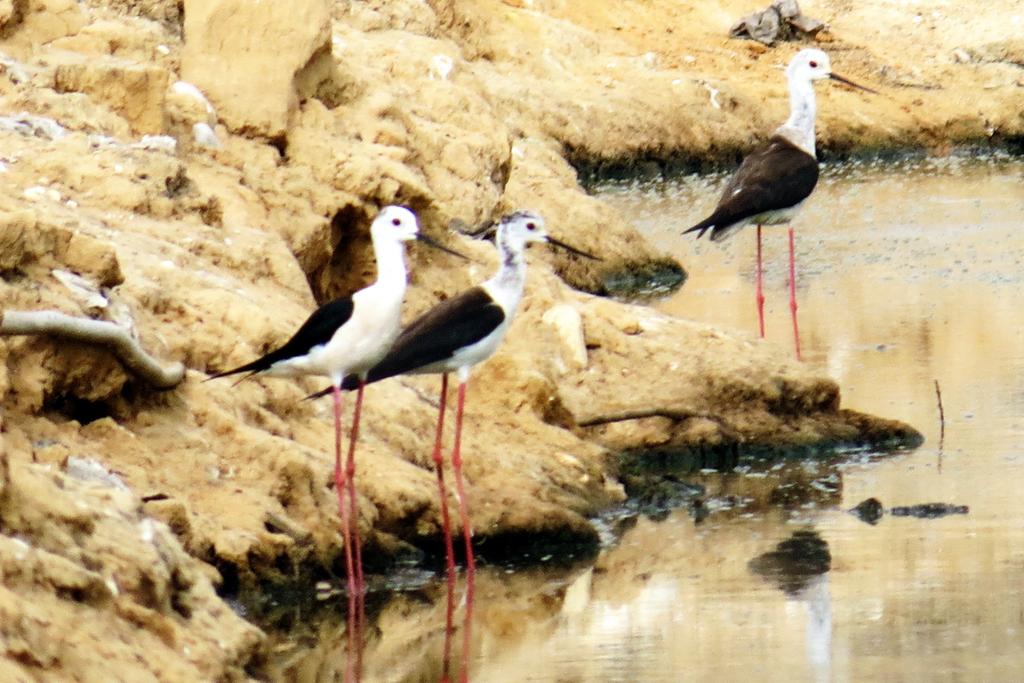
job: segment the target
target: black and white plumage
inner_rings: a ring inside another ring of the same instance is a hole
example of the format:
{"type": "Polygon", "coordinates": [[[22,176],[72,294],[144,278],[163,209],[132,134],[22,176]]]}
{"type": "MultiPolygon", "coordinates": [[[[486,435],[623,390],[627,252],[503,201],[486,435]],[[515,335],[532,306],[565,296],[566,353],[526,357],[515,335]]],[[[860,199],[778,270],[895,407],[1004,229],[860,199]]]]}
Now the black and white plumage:
{"type": "Polygon", "coordinates": [[[296,370],[295,359],[307,357],[314,348],[326,346],[338,331],[350,318],[354,309],[353,299],[350,295],[333,300],[313,312],[288,341],[263,356],[241,366],[214,374],[208,379],[213,379],[241,373],[249,373],[246,377],[261,373],[285,375],[284,369],[296,370]]]}
{"type": "MultiPolygon", "coordinates": [[[[400,375],[458,373],[460,381],[465,381],[472,367],[486,360],[497,350],[515,314],[523,293],[526,272],[525,251],[530,242],[547,242],[587,258],[596,258],[550,236],[547,232],[543,218],[533,212],[521,211],[504,217],[496,229],[495,242],[501,261],[498,272],[484,283],[466,290],[440,303],[417,318],[402,331],[384,358],[365,374],[367,384],[400,375]]],[[[342,384],[343,389],[351,390],[358,386],[358,378],[350,376],[342,384]]],[[[323,396],[330,392],[329,388],[316,393],[313,397],[323,396]]]]}
{"type": "MultiPolygon", "coordinates": [[[[488,358],[498,347],[514,311],[506,311],[482,285],[467,290],[438,304],[405,328],[386,357],[367,372],[367,382],[373,382],[402,374],[424,374],[450,372],[470,367],[488,358]]],[[[343,386],[351,387],[354,382],[350,377],[343,386]]]]}
{"type": "MultiPolygon", "coordinates": [[[[594,257],[555,239],[548,234],[542,217],[532,212],[520,211],[504,217],[496,229],[495,242],[500,258],[499,270],[489,280],[440,303],[420,316],[404,329],[386,356],[365,374],[367,383],[405,374],[442,374],[442,388],[433,456],[441,498],[441,510],[450,589],[454,578],[454,553],[447,509],[441,445],[449,373],[457,372],[459,387],[452,461],[463,529],[467,567],[471,575],[475,566],[471,540],[472,532],[461,470],[461,437],[466,389],[471,369],[491,357],[499,347],[514,317],[523,295],[526,273],[525,250],[531,242],[548,242],[588,258],[594,257]]],[[[351,389],[358,385],[356,378],[346,378],[342,388],[351,389]]],[[[467,583],[467,606],[472,600],[472,582],[467,583]]],[[[313,396],[327,394],[329,388],[313,396]]]]}
{"type": "Polygon", "coordinates": [[[711,240],[718,241],[724,239],[741,227],[751,224],[770,225],[788,222],[797,208],[812,192],[818,180],[818,167],[815,145],[816,100],[813,85],[814,81],[828,78],[871,92],[875,92],[832,72],[828,55],[819,49],[804,49],[794,56],[786,70],[790,96],[791,112],[785,123],[778,127],[768,141],[746,157],[727,185],[713,213],[684,232],[698,232],[698,238],[711,229],[711,240]]]}
{"type": "MultiPolygon", "coordinates": [[[[350,296],[334,300],[315,310],[287,342],[254,361],[214,375],[209,379],[242,373],[289,377],[306,376],[325,376],[331,380],[334,397],[335,439],[335,461],[334,478],[344,538],[350,601],[350,617],[354,615],[357,596],[362,594],[363,586],[355,486],[355,454],[364,384],[359,382],[346,468],[342,470],[341,453],[341,383],[346,376],[365,379],[367,371],[385,356],[400,331],[401,308],[407,284],[404,242],[416,239],[453,253],[420,233],[415,215],[404,207],[390,206],[383,209],[371,224],[370,232],[377,266],[377,278],[373,283],[350,296]]],[[[350,629],[357,622],[350,618],[350,629]]]]}
{"type": "MultiPolygon", "coordinates": [[[[763,293],[761,247],[761,226],[787,224],[816,187],[819,172],[815,149],[816,102],[813,84],[815,80],[830,78],[870,92],[875,92],[832,72],[828,54],[816,49],[800,50],[786,69],[790,95],[791,110],[787,121],[777,129],[766,143],[748,155],[728,183],[713,213],[684,232],[697,232],[698,239],[709,231],[712,242],[724,240],[746,225],[757,225],[757,299],[760,335],[764,337],[763,293]]],[[[790,227],[790,298],[797,358],[801,358],[796,315],[795,268],[793,253],[793,233],[790,227]]]]}
{"type": "Polygon", "coordinates": [[[386,354],[400,330],[401,308],[407,284],[404,241],[419,240],[453,253],[420,233],[415,215],[404,207],[390,206],[383,209],[373,222],[370,231],[378,270],[375,282],[351,295],[333,300],[314,311],[287,342],[257,359],[235,368],[214,374],[210,379],[241,373],[291,377],[314,375],[326,376],[338,387],[345,376],[362,376],[386,354]]]}
{"type": "Polygon", "coordinates": [[[816,186],[819,175],[817,159],[780,134],[774,134],[766,144],[748,155],[727,184],[719,203],[711,215],[685,232],[697,231],[700,238],[709,229],[711,241],[722,241],[740,228],[751,223],[770,225],[788,222],[816,186]]]}

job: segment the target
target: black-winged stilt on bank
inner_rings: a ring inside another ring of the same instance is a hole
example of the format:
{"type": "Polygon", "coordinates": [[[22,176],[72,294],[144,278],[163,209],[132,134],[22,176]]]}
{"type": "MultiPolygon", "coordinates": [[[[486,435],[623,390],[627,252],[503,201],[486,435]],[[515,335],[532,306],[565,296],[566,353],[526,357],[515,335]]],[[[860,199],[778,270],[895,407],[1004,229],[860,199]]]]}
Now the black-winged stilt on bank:
{"type": "MultiPolygon", "coordinates": [[[[530,243],[547,242],[587,258],[597,258],[548,235],[543,217],[535,213],[521,211],[503,217],[496,229],[495,242],[500,258],[499,269],[493,277],[442,302],[419,317],[404,329],[385,357],[367,372],[363,383],[350,376],[341,386],[346,389],[404,374],[442,374],[442,383],[433,454],[441,500],[441,509],[449,582],[454,580],[454,554],[443,474],[442,438],[449,373],[456,372],[459,382],[452,460],[464,538],[467,572],[475,570],[468,502],[462,476],[461,440],[467,383],[472,368],[491,357],[500,345],[515,314],[523,294],[526,273],[525,250],[530,243]]],[[[472,601],[472,582],[467,586],[467,611],[472,601]]],[[[325,395],[332,389],[326,389],[313,396],[325,395]]],[[[467,627],[464,636],[468,647],[469,631],[467,627]]]]}
{"type": "MultiPolygon", "coordinates": [[[[712,241],[724,240],[746,225],[755,224],[757,228],[757,301],[760,337],[765,336],[761,229],[763,225],[788,224],[799,207],[815,188],[819,173],[815,147],[815,127],[816,105],[813,81],[829,78],[872,93],[876,92],[832,72],[828,55],[819,49],[803,49],[793,58],[786,70],[789,88],[791,112],[785,123],[776,129],[768,141],[745,158],[728,183],[712,215],[683,232],[697,232],[699,238],[708,230],[712,241]]],[[[797,320],[793,228],[789,226],[789,277],[790,301],[796,356],[800,359],[800,344],[797,320]]]]}
{"type": "MultiPolygon", "coordinates": [[[[547,242],[588,258],[596,257],[549,236],[543,218],[536,213],[521,211],[502,217],[496,230],[495,241],[500,259],[499,271],[490,279],[442,302],[417,318],[403,330],[384,358],[367,372],[365,381],[369,383],[404,374],[442,374],[441,406],[436,432],[434,456],[440,482],[442,457],[440,451],[448,373],[458,373],[459,387],[452,461],[463,524],[467,563],[472,563],[471,532],[461,475],[461,434],[466,388],[471,368],[491,357],[500,345],[515,314],[523,293],[526,272],[525,249],[530,243],[547,242]]],[[[341,385],[346,389],[356,388],[359,380],[349,377],[341,385]]]]}
{"type": "Polygon", "coordinates": [[[377,278],[375,282],[349,296],[336,299],[315,310],[287,342],[254,361],[213,375],[211,379],[242,373],[287,377],[327,376],[333,384],[335,431],[335,465],[334,476],[344,539],[349,590],[352,596],[363,589],[354,482],[355,470],[355,447],[358,437],[360,411],[367,372],[385,356],[400,332],[401,308],[407,284],[404,242],[416,239],[458,256],[462,256],[420,233],[415,215],[408,209],[396,205],[383,208],[371,225],[370,231],[377,267],[377,278]],[[354,412],[346,468],[342,469],[341,450],[342,381],[347,377],[355,378],[358,390],[354,412]],[[346,480],[350,506],[345,507],[346,480]]]}

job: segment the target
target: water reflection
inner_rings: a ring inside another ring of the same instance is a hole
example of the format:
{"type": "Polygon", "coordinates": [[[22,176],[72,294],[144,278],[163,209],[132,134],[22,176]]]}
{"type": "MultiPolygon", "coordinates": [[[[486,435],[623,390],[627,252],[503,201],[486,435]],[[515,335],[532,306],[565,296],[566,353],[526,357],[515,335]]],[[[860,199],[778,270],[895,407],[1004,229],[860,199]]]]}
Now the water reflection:
{"type": "Polygon", "coordinates": [[[826,541],[813,529],[797,530],[787,539],[779,543],[772,551],[766,552],[753,558],[748,565],[752,572],[759,575],[791,597],[797,596],[807,588],[813,581],[829,571],[831,567],[831,555],[826,541]]]}
{"type": "Polygon", "coordinates": [[[827,573],[831,568],[831,555],[826,541],[813,529],[794,531],[791,537],[779,543],[774,550],[759,555],[750,561],[749,566],[751,570],[784,592],[788,598],[805,604],[807,611],[806,646],[809,665],[817,682],[831,680],[832,612],[827,573]]]}
{"type": "MultiPolygon", "coordinates": [[[[739,471],[690,472],[687,490],[698,493],[706,515],[696,518],[684,509],[645,515],[641,509],[625,508],[608,518],[622,536],[603,551],[595,562],[512,570],[487,566],[479,572],[475,635],[468,649],[459,632],[465,634],[465,581],[461,582],[453,604],[442,575],[425,576],[423,583],[401,591],[372,594],[367,609],[368,624],[361,681],[435,682],[453,678],[443,656],[450,648],[462,681],[676,680],[672,667],[664,670],[664,638],[678,621],[680,610],[693,610],[692,579],[719,576],[726,554],[731,554],[729,578],[758,586],[750,571],[743,571],[743,557],[754,557],[749,568],[794,597],[811,584],[809,578],[828,570],[828,547],[815,532],[799,528],[770,552],[755,553],[767,534],[751,537],[741,548],[722,535],[736,521],[753,521],[767,529],[785,518],[795,522],[814,509],[837,504],[843,478],[836,462],[824,460],[741,466],[739,471]],[[446,612],[452,606],[463,615],[462,626],[446,638],[446,612]]],[[[300,612],[283,618],[284,610],[262,623],[275,636],[267,677],[279,681],[316,681],[341,679],[348,654],[341,603],[310,614],[300,612]]]]}
{"type": "MultiPolygon", "coordinates": [[[[1014,489],[1024,472],[1024,310],[1017,303],[1024,292],[1024,188],[1021,161],[1005,157],[987,159],[951,158],[912,160],[896,167],[860,164],[827,167],[821,184],[796,221],[802,330],[806,359],[841,383],[844,406],[905,420],[925,432],[930,444],[913,454],[882,461],[839,463],[842,480],[837,507],[803,515],[829,544],[834,568],[822,578],[831,594],[834,652],[832,680],[1012,679],[1024,658],[1024,622],[1018,609],[1021,593],[1024,502],[1014,489]],[[970,513],[929,519],[883,516],[872,527],[841,511],[873,497],[900,508],[936,501],[970,506],[970,513]],[[934,382],[939,379],[945,415],[944,443],[934,382]]],[[[724,249],[680,238],[679,233],[716,199],[719,177],[624,190],[612,188],[604,195],[637,222],[646,234],[690,266],[691,280],[663,309],[756,336],[756,312],[749,298],[754,241],[738,238],[724,249]]],[[[785,271],[768,265],[768,342],[788,346],[785,271]]],[[[775,661],[792,663],[772,670],[768,678],[815,678],[819,675],[785,656],[798,650],[794,642],[783,645],[775,661]]],[[[785,233],[766,232],[766,263],[785,263],[785,233]]],[[[714,601],[744,600],[747,606],[759,604],[757,593],[736,585],[714,601]]],[[[745,654],[734,654],[738,671],[762,671],[756,645],[745,654]]],[[[764,533],[762,520],[734,520],[745,533],[764,533]]],[[[703,678],[724,668],[705,658],[694,663],[703,678]]],[[[745,645],[750,635],[718,625],[745,645]]],[[[781,628],[787,619],[762,613],[761,617],[781,628]]]]}
{"type": "MultiPolygon", "coordinates": [[[[608,542],[596,559],[570,566],[479,570],[472,642],[467,654],[474,683],[538,681],[571,683],[763,680],[1018,680],[1024,657],[1024,500],[1017,483],[1024,480],[1024,293],[1024,165],[1012,160],[966,160],[953,158],[892,169],[868,166],[830,168],[797,220],[802,340],[807,361],[840,382],[845,406],[907,421],[927,434],[925,448],[888,457],[854,452],[823,458],[757,464],[738,457],[728,471],[668,467],[647,479],[666,485],[602,522],[608,542]],[[892,509],[936,502],[969,507],[969,513],[926,518],[888,514],[892,509]],[[937,465],[939,433],[934,379],[941,383],[946,422],[942,466],[937,465]],[[874,497],[884,513],[870,526],[846,511],[874,497]]],[[[718,197],[716,177],[650,188],[614,190],[607,193],[650,237],[690,267],[690,282],[661,308],[756,337],[756,312],[750,298],[753,241],[738,237],[725,247],[682,239],[678,234],[718,197]]],[[[431,576],[402,591],[370,595],[363,681],[437,682],[441,675],[446,596],[443,580],[431,576]]],[[[301,628],[279,635],[268,678],[286,681],[338,680],[345,649],[344,617],[322,612],[290,619],[301,628]]],[[[789,346],[784,232],[766,232],[768,343],[789,346]]],[[[457,662],[463,648],[456,628],[452,655],[457,662]]]]}

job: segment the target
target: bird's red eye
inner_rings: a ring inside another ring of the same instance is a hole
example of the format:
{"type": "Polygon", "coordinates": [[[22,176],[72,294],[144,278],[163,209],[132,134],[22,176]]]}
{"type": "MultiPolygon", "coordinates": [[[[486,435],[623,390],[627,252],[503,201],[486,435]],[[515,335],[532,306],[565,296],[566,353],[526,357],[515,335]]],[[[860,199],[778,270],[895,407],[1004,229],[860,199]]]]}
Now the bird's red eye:
{"type": "Polygon", "coordinates": [[[526,224],[527,229],[531,231],[532,231],[536,229],[536,224],[532,222],[530,222],[526,224]]]}
{"type": "Polygon", "coordinates": [[[395,219],[392,219],[392,224],[395,226],[400,226],[401,224],[401,219],[397,218],[393,218],[395,219]]]}
{"type": "Polygon", "coordinates": [[[815,61],[811,61],[810,60],[809,65],[812,68],[816,68],[818,67],[818,63],[815,61]]]}

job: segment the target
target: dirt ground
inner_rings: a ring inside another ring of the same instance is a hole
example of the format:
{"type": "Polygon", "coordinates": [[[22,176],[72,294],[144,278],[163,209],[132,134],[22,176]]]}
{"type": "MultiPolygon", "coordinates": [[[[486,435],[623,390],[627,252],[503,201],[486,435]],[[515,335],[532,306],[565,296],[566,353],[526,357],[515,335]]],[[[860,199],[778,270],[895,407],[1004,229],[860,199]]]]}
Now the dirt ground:
{"type": "MultiPolygon", "coordinates": [[[[464,446],[477,535],[493,547],[522,538],[594,542],[587,516],[624,498],[614,455],[635,448],[807,444],[913,438],[910,427],[842,410],[837,384],[790,360],[785,349],[596,295],[651,277],[681,277],[683,268],[649,246],[621,215],[584,192],[569,161],[634,169],[679,158],[722,163],[735,158],[784,119],[788,100],[780,68],[803,43],[767,47],[725,37],[733,20],[760,7],[747,3],[401,0],[250,3],[239,0],[0,0],[0,304],[3,310],[51,310],[120,323],[160,359],[185,363],[186,379],[174,391],[155,392],[101,348],[44,338],[2,338],[3,481],[0,487],[0,632],[5,680],[102,680],[103,666],[116,666],[128,678],[243,679],[255,668],[262,640],[214,592],[269,582],[308,582],[338,573],[341,542],[330,476],[332,432],[329,403],[299,400],[319,385],[312,381],[201,382],[211,372],[239,364],[283,341],[317,304],[365,285],[374,275],[366,227],[379,207],[396,202],[415,209],[425,232],[473,256],[469,266],[413,247],[408,316],[488,276],[496,265],[491,245],[461,235],[519,207],[541,211],[556,236],[603,257],[598,263],[535,247],[525,302],[501,352],[473,375],[464,446]]],[[[818,38],[837,71],[882,92],[878,97],[826,84],[819,88],[819,144],[823,154],[1012,143],[1021,137],[1024,51],[1016,3],[837,1],[806,4],[803,10],[830,25],[818,38]]],[[[439,380],[419,377],[371,387],[359,457],[360,520],[371,563],[437,549],[438,508],[428,455],[439,380]]]]}

